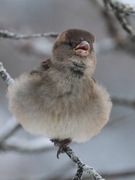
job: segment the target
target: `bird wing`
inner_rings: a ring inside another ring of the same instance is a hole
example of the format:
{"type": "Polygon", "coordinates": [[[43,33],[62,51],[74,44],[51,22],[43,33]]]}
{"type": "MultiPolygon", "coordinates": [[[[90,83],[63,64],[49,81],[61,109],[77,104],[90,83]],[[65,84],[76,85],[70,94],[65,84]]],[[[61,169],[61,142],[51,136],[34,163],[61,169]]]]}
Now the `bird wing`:
{"type": "Polygon", "coordinates": [[[51,63],[50,59],[47,59],[41,63],[39,67],[36,68],[30,72],[30,75],[37,74],[41,75],[41,74],[45,72],[52,66],[52,61],[51,63]]]}

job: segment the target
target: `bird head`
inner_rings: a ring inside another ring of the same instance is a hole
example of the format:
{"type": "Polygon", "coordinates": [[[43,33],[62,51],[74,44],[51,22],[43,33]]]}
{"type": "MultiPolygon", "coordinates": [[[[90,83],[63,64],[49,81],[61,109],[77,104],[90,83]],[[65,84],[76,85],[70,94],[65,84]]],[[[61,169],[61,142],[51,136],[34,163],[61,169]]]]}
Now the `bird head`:
{"type": "Polygon", "coordinates": [[[81,72],[82,73],[88,68],[86,67],[91,68],[91,72],[94,71],[95,67],[96,61],[93,44],[94,44],[95,40],[95,39],[94,35],[84,30],[76,29],[70,29],[66,31],[61,33],[57,38],[56,41],[53,46],[52,51],[52,62],[60,67],[65,67],[69,68],[75,72],[77,73],[81,72]]]}

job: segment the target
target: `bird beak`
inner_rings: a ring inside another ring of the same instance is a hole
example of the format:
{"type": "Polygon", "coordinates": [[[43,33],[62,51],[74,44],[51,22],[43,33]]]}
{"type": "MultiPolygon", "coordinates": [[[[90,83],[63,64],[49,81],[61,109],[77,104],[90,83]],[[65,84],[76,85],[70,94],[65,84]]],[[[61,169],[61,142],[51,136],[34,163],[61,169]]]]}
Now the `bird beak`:
{"type": "Polygon", "coordinates": [[[83,57],[88,56],[90,52],[89,53],[90,49],[90,45],[87,41],[83,41],[75,47],[74,50],[76,54],[83,57]]]}

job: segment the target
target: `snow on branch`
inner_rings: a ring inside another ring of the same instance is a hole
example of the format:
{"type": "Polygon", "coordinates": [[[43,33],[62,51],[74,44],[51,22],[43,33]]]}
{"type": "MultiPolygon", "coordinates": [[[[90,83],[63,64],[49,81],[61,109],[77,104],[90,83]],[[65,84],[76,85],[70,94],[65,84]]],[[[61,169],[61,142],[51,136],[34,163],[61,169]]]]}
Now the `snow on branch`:
{"type": "MultiPolygon", "coordinates": [[[[39,34],[28,34],[30,35],[21,34],[10,32],[6,30],[0,30],[0,38],[10,39],[14,40],[29,39],[45,37],[51,37],[56,38],[59,34],[60,33],[52,32],[45,33],[39,34]]],[[[115,43],[115,39],[108,38],[108,39],[103,40],[95,45],[96,53],[99,53],[110,50],[115,48],[120,46],[118,45],[123,45],[124,47],[124,42],[126,45],[126,38],[123,42],[123,44],[116,42],[115,43]]],[[[7,84],[8,85],[13,82],[13,79],[9,77],[9,74],[7,73],[5,73],[5,69],[1,69],[3,68],[1,61],[0,64],[0,74],[4,81],[5,80],[7,84]]],[[[37,44],[36,46],[36,48],[32,42],[32,46],[30,43],[29,46],[32,50],[32,54],[38,54],[36,55],[43,54],[43,55],[45,54],[45,50],[37,48],[37,44]]],[[[134,29],[132,33],[131,32],[132,36],[134,33],[134,29]]],[[[134,46],[133,48],[132,47],[134,53],[134,46]]],[[[126,48],[128,47],[130,46],[126,46],[126,48]]],[[[131,28],[130,29],[131,31],[131,28]]],[[[49,47],[50,49],[50,46],[49,47]]]]}
{"type": "Polygon", "coordinates": [[[0,30],[0,38],[13,39],[13,40],[26,39],[36,38],[47,37],[57,37],[58,35],[58,33],[54,32],[45,33],[39,34],[33,34],[27,35],[23,34],[19,34],[7,31],[8,30],[0,30]]]}
{"type": "Polygon", "coordinates": [[[71,148],[67,147],[64,149],[64,152],[68,155],[71,160],[72,158],[72,161],[76,164],[78,168],[77,172],[75,176],[72,180],[81,180],[82,178],[83,171],[87,173],[88,173],[91,178],[91,180],[106,180],[104,179],[96,172],[94,168],[90,167],[82,162],[78,156],[77,157],[75,153],[71,148]]]}
{"type": "Polygon", "coordinates": [[[131,6],[118,1],[106,0],[104,0],[104,2],[106,6],[107,10],[109,5],[110,6],[116,17],[119,22],[125,31],[133,37],[135,38],[135,29],[128,21],[127,16],[132,15],[130,14],[135,14],[135,9],[131,7],[131,6]]]}
{"type": "Polygon", "coordinates": [[[123,2],[118,1],[114,0],[116,1],[112,0],[114,1],[110,0],[104,0],[105,3],[109,3],[112,9],[119,12],[120,13],[122,13],[126,15],[135,14],[135,8],[134,8],[127,4],[121,3],[123,2]]]}
{"type": "Polygon", "coordinates": [[[6,83],[8,85],[12,84],[14,81],[11,77],[7,72],[2,63],[1,61],[0,64],[0,75],[1,77],[6,83]]]}

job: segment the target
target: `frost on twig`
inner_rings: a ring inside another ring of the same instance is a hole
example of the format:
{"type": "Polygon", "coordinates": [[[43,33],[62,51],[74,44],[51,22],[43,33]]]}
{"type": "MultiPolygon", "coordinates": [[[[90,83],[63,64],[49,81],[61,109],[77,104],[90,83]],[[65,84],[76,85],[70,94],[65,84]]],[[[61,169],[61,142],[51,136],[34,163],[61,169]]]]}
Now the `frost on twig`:
{"type": "Polygon", "coordinates": [[[39,34],[33,34],[27,35],[23,34],[19,34],[7,31],[8,30],[0,30],[0,38],[13,39],[13,40],[26,39],[36,38],[47,37],[57,37],[58,35],[58,33],[54,32],[45,33],[39,34]]]}
{"type": "Polygon", "coordinates": [[[117,0],[112,0],[114,1],[110,0],[104,0],[104,1],[106,4],[109,3],[113,10],[118,11],[120,13],[122,13],[126,15],[135,14],[135,8],[134,8],[127,4],[125,4],[117,0]]]}
{"type": "MultiPolygon", "coordinates": [[[[66,153],[71,160],[77,165],[77,171],[75,175],[72,180],[82,180],[82,178],[83,172],[84,172],[88,173],[91,179],[92,180],[106,180],[104,179],[91,167],[90,167],[82,162],[78,156],[77,157],[75,153],[69,146],[65,146],[67,147],[63,148],[62,152],[66,153]]],[[[59,147],[59,142],[58,142],[55,140],[51,140],[54,144],[54,145],[59,147]]]]}
{"type": "Polygon", "coordinates": [[[12,84],[14,81],[11,77],[7,72],[2,63],[1,61],[0,64],[0,75],[1,77],[6,83],[8,85],[12,84]]]}
{"type": "MultiPolygon", "coordinates": [[[[94,4],[100,9],[101,13],[101,14],[106,22],[107,27],[106,29],[109,34],[111,37],[112,38],[107,38],[102,40],[97,43],[96,42],[95,49],[97,54],[99,53],[103,53],[108,51],[116,49],[116,48],[122,50],[126,51],[130,56],[135,54],[135,44],[133,40],[133,38],[129,38],[129,36],[127,36],[120,31],[117,25],[116,21],[117,19],[113,15],[110,10],[110,6],[108,7],[109,2],[111,2],[112,1],[108,1],[104,0],[105,4],[105,6],[103,6],[103,4],[101,0],[93,0],[94,4]]],[[[120,12],[124,12],[128,9],[126,8],[125,7],[123,11],[122,10],[122,5],[120,5],[120,12]]],[[[114,8],[116,9],[119,7],[115,6],[118,4],[117,3],[116,1],[113,1],[114,5],[114,8]]],[[[129,8],[128,12],[134,12],[135,10],[133,11],[130,10],[130,8],[129,8]]],[[[128,5],[126,5],[124,6],[128,7],[128,5]]]]}
{"type": "MultiPolygon", "coordinates": [[[[90,167],[82,162],[79,158],[79,157],[75,155],[75,153],[71,148],[67,147],[64,149],[64,151],[77,166],[78,168],[76,175],[79,174],[79,175],[82,174],[83,171],[87,173],[88,173],[91,178],[91,180],[106,180],[104,179],[91,167],[90,167]],[[82,169],[82,173],[81,171],[82,169]],[[81,173],[78,173],[79,172],[81,173]]],[[[82,178],[78,179],[76,177],[72,180],[82,180],[80,179],[82,178]]]]}
{"type": "Polygon", "coordinates": [[[135,9],[128,5],[117,1],[108,0],[104,0],[104,2],[108,10],[108,4],[111,7],[116,17],[125,31],[131,35],[131,36],[135,38],[135,29],[128,21],[127,16],[132,15],[130,14],[135,14],[135,9]]]}

